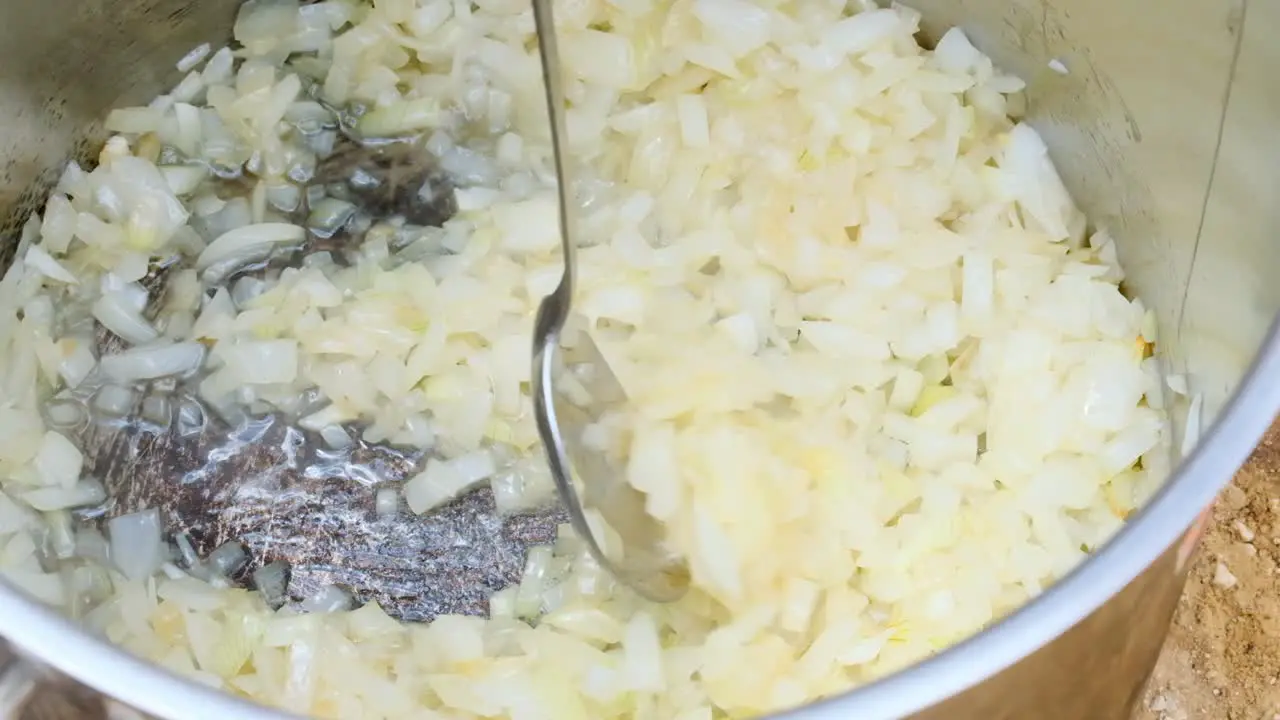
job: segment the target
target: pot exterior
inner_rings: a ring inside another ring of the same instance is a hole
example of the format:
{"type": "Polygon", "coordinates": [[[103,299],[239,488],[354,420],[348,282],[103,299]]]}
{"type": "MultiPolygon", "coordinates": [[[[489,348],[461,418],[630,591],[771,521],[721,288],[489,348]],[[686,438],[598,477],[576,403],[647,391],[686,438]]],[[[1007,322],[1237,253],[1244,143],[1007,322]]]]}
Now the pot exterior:
{"type": "MultiPolygon", "coordinates": [[[[1183,542],[1169,549],[1118,594],[1064,634],[1021,661],[972,688],[911,716],[911,720],[1023,720],[1030,717],[1039,720],[1129,720],[1155,665],[1187,577],[1188,563],[1179,564],[1183,542]]],[[[1194,542],[1199,540],[1195,527],[1186,536],[1194,542]]]]}

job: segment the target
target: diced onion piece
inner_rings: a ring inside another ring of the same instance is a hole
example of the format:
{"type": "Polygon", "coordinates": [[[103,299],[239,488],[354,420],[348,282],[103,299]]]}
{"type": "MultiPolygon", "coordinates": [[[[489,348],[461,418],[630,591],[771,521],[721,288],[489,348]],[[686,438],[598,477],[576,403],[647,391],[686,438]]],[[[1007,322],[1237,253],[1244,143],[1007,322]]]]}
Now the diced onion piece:
{"type": "Polygon", "coordinates": [[[43,436],[37,450],[33,464],[43,484],[50,486],[55,486],[69,489],[76,485],[83,467],[83,456],[79,449],[61,433],[49,430],[43,436]]]}
{"type": "Polygon", "coordinates": [[[94,395],[93,404],[94,410],[109,417],[118,417],[126,415],[132,411],[136,401],[136,393],[132,388],[115,385],[105,385],[94,395]]]}
{"type": "Polygon", "coordinates": [[[223,371],[229,374],[238,383],[257,384],[293,382],[297,375],[298,365],[298,343],[293,340],[271,340],[267,341],[250,341],[218,344],[215,353],[225,363],[223,371]]]}
{"type": "Polygon", "coordinates": [[[350,610],[354,604],[354,600],[348,592],[335,586],[327,586],[302,601],[301,608],[307,612],[329,613],[350,610]]]}
{"type": "Polygon", "coordinates": [[[529,549],[517,593],[514,610],[517,617],[534,618],[541,614],[542,606],[542,597],[552,557],[551,547],[540,546],[529,549]]]}
{"type": "Polygon", "coordinates": [[[390,517],[398,514],[399,504],[399,492],[393,488],[379,488],[375,495],[375,513],[380,517],[390,517]]]}
{"type": "Polygon", "coordinates": [[[25,263],[45,276],[58,281],[70,284],[79,284],[78,278],[39,246],[33,245],[28,248],[24,259],[25,263]]]}
{"type": "Polygon", "coordinates": [[[1008,142],[1001,165],[1011,173],[1010,183],[1019,204],[1053,240],[1066,240],[1071,234],[1071,225],[1076,209],[1048,155],[1048,150],[1040,136],[1030,126],[1018,124],[1010,131],[1008,142]]]}
{"type": "Polygon", "coordinates": [[[43,511],[54,511],[101,504],[106,498],[106,492],[101,482],[92,478],[87,478],[77,482],[69,488],[61,486],[45,487],[22,494],[22,499],[34,508],[43,511]]]}
{"type": "Polygon", "coordinates": [[[181,72],[188,72],[197,66],[211,54],[211,47],[209,43],[202,43],[191,50],[176,63],[176,68],[181,72]]]}
{"type": "Polygon", "coordinates": [[[170,190],[176,195],[189,195],[198,189],[209,173],[206,169],[198,165],[172,165],[160,167],[160,170],[170,190]]]}
{"type": "Polygon", "coordinates": [[[212,570],[222,576],[228,577],[237,572],[248,562],[248,556],[246,550],[238,541],[227,541],[213,551],[206,560],[207,566],[212,570]]]}
{"type": "Polygon", "coordinates": [[[701,95],[686,94],[677,97],[676,104],[682,139],[686,147],[693,148],[702,148],[710,146],[710,137],[706,105],[701,95]]]}
{"type": "Polygon", "coordinates": [[[663,688],[662,649],[656,626],[652,618],[646,612],[640,612],[634,616],[626,626],[623,642],[623,671],[628,687],[633,690],[647,692],[660,692],[663,688]]]}
{"type": "Polygon", "coordinates": [[[43,513],[47,528],[47,537],[50,548],[58,559],[65,560],[74,556],[76,547],[75,535],[71,514],[63,510],[43,513]]]}
{"type": "Polygon", "coordinates": [[[447,115],[435,98],[421,98],[412,100],[401,100],[382,107],[375,108],[361,116],[357,124],[357,129],[364,137],[391,137],[433,128],[440,125],[447,115]]]}
{"type": "Polygon", "coordinates": [[[429,459],[424,471],[407,482],[404,491],[407,505],[414,514],[422,514],[458,497],[492,475],[497,470],[492,456],[488,451],[478,451],[452,460],[429,459]]]}
{"type": "Polygon", "coordinates": [[[216,264],[236,260],[248,260],[258,257],[267,252],[275,245],[301,242],[306,237],[305,229],[300,226],[286,223],[269,222],[242,226],[225,232],[208,245],[197,259],[196,265],[198,269],[206,269],[216,264]]]}
{"type": "Polygon", "coordinates": [[[176,546],[180,557],[185,566],[190,567],[199,562],[199,557],[189,536],[186,532],[176,533],[174,540],[176,546]]]}
{"type": "Polygon", "coordinates": [[[100,363],[100,367],[105,376],[116,382],[125,383],[183,375],[199,367],[204,357],[205,349],[202,344],[195,342],[185,342],[153,347],[136,348],[117,354],[104,357],[100,363]]]}
{"type": "Polygon", "coordinates": [[[356,419],[335,404],[331,404],[310,415],[301,418],[298,423],[299,427],[314,432],[321,432],[327,427],[356,419]]]}
{"type": "Polygon", "coordinates": [[[141,581],[156,571],[164,560],[160,518],[158,509],[151,509],[113,518],[108,523],[111,559],[118,569],[130,580],[141,581]]]}
{"type": "Polygon", "coordinates": [[[352,446],[354,442],[349,433],[340,425],[336,424],[326,426],[319,431],[321,438],[330,449],[340,450],[352,446]]]}
{"type": "Polygon", "coordinates": [[[66,338],[59,342],[59,347],[63,351],[62,360],[58,367],[59,374],[63,379],[68,388],[75,388],[90,375],[97,363],[90,343],[77,338],[66,338]]]}
{"type": "Polygon", "coordinates": [[[1184,426],[1183,437],[1181,447],[1181,457],[1188,457],[1194,450],[1200,439],[1201,433],[1203,398],[1202,393],[1196,393],[1191,397],[1184,426]]]}
{"type": "Polygon", "coordinates": [[[356,211],[356,206],[352,203],[334,198],[325,198],[311,206],[311,210],[307,222],[309,228],[318,235],[326,237],[338,231],[352,218],[356,211]]]}
{"type": "Polygon", "coordinates": [[[946,31],[936,44],[933,56],[935,61],[944,69],[953,72],[974,72],[986,58],[982,53],[973,46],[962,29],[955,27],[946,31]]]}
{"type": "Polygon", "coordinates": [[[87,411],[83,403],[69,399],[67,400],[53,400],[46,405],[45,412],[51,425],[56,429],[76,429],[87,419],[87,411]]]}
{"type": "Polygon", "coordinates": [[[284,600],[288,581],[288,565],[282,561],[276,561],[261,567],[252,574],[253,585],[261,594],[268,605],[275,606],[284,600]]]}
{"type": "Polygon", "coordinates": [[[75,554],[79,557],[105,564],[109,561],[109,545],[107,540],[99,529],[95,527],[82,527],[76,530],[76,545],[75,554]]]}
{"type": "Polygon", "coordinates": [[[125,341],[135,345],[147,343],[156,339],[159,335],[153,326],[144,319],[139,309],[135,307],[130,294],[122,290],[104,293],[92,306],[92,314],[102,325],[125,341]]]}

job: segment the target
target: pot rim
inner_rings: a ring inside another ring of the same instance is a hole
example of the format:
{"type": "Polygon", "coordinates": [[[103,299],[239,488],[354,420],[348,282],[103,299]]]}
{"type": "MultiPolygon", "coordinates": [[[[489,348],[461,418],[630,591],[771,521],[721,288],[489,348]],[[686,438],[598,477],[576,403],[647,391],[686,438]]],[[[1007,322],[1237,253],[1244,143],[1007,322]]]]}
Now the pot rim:
{"type": "MultiPolygon", "coordinates": [[[[1271,326],[1255,358],[1221,414],[1146,507],[1098,551],[1038,597],[981,632],[925,660],[863,687],[775,716],[780,720],[836,720],[855,711],[862,720],[891,720],[915,713],[982,682],[1055,639],[1120,591],[1178,539],[1247,458],[1280,409],[1280,383],[1269,380],[1280,375],[1280,321],[1276,319],[1271,326]]],[[[87,685],[141,711],[164,718],[282,720],[293,716],[213,689],[138,658],[0,580],[0,634],[32,656],[87,685]]]]}

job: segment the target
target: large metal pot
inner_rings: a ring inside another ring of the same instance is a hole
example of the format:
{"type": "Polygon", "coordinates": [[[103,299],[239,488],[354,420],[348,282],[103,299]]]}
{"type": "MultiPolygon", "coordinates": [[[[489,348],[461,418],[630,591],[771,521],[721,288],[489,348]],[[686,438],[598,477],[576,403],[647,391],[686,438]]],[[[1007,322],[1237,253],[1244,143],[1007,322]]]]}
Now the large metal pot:
{"type": "MultiPolygon", "coordinates": [[[[1243,0],[1213,3],[1184,0],[914,0],[925,15],[928,35],[958,23],[998,62],[1029,80],[1028,116],[1043,133],[1071,190],[1090,215],[1118,235],[1130,286],[1158,312],[1163,356],[1172,371],[1189,373],[1194,391],[1203,393],[1206,434],[1166,487],[1107,547],[1032,604],[957,647],[869,687],[793,712],[793,718],[1126,718],[1151,669],[1183,583],[1192,522],[1237,468],[1280,407],[1280,339],[1270,327],[1280,305],[1280,258],[1271,236],[1280,229],[1280,148],[1272,130],[1280,114],[1280,46],[1270,40],[1280,26],[1280,3],[1243,0]]],[[[195,44],[226,39],[238,0],[2,0],[0,15],[0,234],[11,241],[67,157],[85,153],[103,139],[97,120],[113,105],[143,102],[177,79],[172,64],[195,44]]],[[[177,677],[125,654],[5,586],[0,586],[0,633],[26,654],[142,711],[169,718],[269,718],[273,713],[177,677]]]]}

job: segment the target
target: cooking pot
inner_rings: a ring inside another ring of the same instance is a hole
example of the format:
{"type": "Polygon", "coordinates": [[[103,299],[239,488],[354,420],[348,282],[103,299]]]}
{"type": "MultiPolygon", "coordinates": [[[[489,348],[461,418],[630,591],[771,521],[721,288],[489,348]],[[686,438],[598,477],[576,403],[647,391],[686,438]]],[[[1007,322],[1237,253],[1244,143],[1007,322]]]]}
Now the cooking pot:
{"type": "MultiPolygon", "coordinates": [[[[827,718],[1127,718],[1154,663],[1184,581],[1189,551],[1199,534],[1193,522],[1233,474],[1280,407],[1280,340],[1272,323],[1280,306],[1280,256],[1272,236],[1280,229],[1280,145],[1273,137],[1280,110],[1280,43],[1280,3],[1114,0],[914,0],[924,15],[926,40],[957,24],[999,64],[1028,80],[1026,118],[1041,131],[1070,190],[1093,219],[1118,237],[1128,286],[1157,312],[1160,356],[1169,372],[1187,375],[1194,400],[1172,403],[1178,434],[1189,434],[1178,469],[1162,491],[1093,557],[1030,604],[980,634],[889,678],[785,715],[800,720],[827,718]]],[[[6,240],[0,259],[8,265],[19,229],[70,157],[89,158],[105,137],[99,122],[113,106],[143,103],[179,79],[173,64],[196,44],[226,41],[239,0],[0,0],[0,235],[6,240]]],[[[7,586],[0,585],[0,632],[25,660],[10,661],[1,692],[35,686],[33,669],[47,666],[145,713],[172,719],[277,717],[276,713],[177,677],[117,649],[7,586]]]]}

